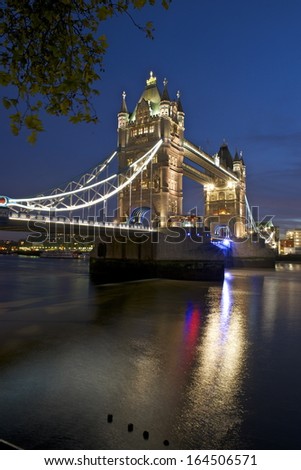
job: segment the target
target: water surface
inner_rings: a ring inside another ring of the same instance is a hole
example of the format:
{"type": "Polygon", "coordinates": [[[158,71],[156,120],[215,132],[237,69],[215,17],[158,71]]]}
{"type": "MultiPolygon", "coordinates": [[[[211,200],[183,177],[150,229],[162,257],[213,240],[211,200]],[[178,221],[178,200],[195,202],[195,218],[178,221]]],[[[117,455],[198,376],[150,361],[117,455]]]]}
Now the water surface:
{"type": "Polygon", "coordinates": [[[89,278],[88,263],[82,260],[63,260],[0,256],[0,437],[26,449],[164,449],[167,439],[171,449],[300,449],[301,344],[301,266],[296,264],[278,265],[276,270],[235,270],[227,272],[223,285],[186,281],[154,280],[102,286],[93,284],[89,278]],[[113,423],[107,423],[107,414],[113,414],[113,423]],[[142,434],[147,429],[150,438],[144,441],[142,434]],[[135,430],[129,434],[127,427],[131,422],[135,430]]]}

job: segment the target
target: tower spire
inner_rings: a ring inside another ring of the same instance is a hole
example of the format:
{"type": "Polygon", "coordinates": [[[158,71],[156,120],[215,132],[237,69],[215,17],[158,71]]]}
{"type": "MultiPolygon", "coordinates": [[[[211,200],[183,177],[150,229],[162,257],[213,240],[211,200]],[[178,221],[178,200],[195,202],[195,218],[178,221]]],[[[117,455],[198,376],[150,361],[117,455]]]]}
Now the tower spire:
{"type": "Polygon", "coordinates": [[[184,112],[183,109],[182,104],[180,98],[180,92],[178,89],[177,94],[177,106],[178,112],[182,113],[184,112]]]}
{"type": "Polygon", "coordinates": [[[170,101],[169,92],[168,94],[167,86],[168,82],[166,78],[164,78],[163,83],[164,86],[163,91],[161,97],[161,101],[170,101]]]}
{"type": "Polygon", "coordinates": [[[122,96],[122,102],[121,106],[120,113],[128,113],[128,111],[126,103],[126,93],[127,92],[123,91],[122,96]]]}
{"type": "Polygon", "coordinates": [[[129,119],[129,115],[125,99],[126,98],[126,94],[125,91],[123,91],[122,96],[122,101],[121,108],[118,114],[118,129],[125,129],[128,121],[129,119]]]}
{"type": "Polygon", "coordinates": [[[146,84],[147,86],[156,85],[156,78],[153,73],[153,71],[150,71],[150,75],[149,79],[146,80],[146,84]]]}

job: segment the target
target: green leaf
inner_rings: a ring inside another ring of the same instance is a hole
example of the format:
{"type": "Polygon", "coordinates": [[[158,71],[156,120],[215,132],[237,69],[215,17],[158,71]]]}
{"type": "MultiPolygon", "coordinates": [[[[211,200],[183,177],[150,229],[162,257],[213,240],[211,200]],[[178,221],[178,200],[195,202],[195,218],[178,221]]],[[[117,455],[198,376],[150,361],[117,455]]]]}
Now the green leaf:
{"type": "Polygon", "coordinates": [[[12,104],[11,102],[12,101],[4,97],[2,100],[2,102],[5,108],[8,109],[10,108],[12,104]]]}
{"type": "Polygon", "coordinates": [[[112,16],[112,10],[107,6],[101,6],[97,11],[97,16],[100,21],[105,21],[107,18],[112,16]]]}
{"type": "Polygon", "coordinates": [[[133,0],[133,4],[134,8],[140,9],[144,7],[146,3],[146,0],[133,0]]]}
{"type": "Polygon", "coordinates": [[[165,8],[167,11],[167,8],[168,10],[171,2],[171,0],[162,0],[162,3],[161,1],[163,8],[165,8]]]}
{"type": "Polygon", "coordinates": [[[3,72],[1,70],[0,75],[0,85],[7,86],[11,83],[11,75],[9,73],[3,72]]]}
{"type": "Polygon", "coordinates": [[[43,127],[42,123],[38,115],[27,115],[24,120],[25,124],[28,129],[32,129],[40,132],[44,130],[43,127]]]}
{"type": "Polygon", "coordinates": [[[16,124],[20,126],[22,121],[22,117],[20,112],[15,112],[17,113],[12,114],[9,116],[12,123],[16,124]]]}
{"type": "Polygon", "coordinates": [[[7,109],[15,108],[22,110],[22,114],[17,112],[10,116],[11,131],[16,136],[24,126],[31,131],[28,141],[35,141],[39,132],[44,129],[39,115],[42,110],[57,116],[66,115],[71,122],[94,122],[98,119],[94,114],[92,102],[94,97],[98,92],[95,88],[95,83],[99,81],[104,70],[103,65],[108,43],[105,35],[99,36],[100,24],[115,15],[124,15],[125,19],[131,18],[133,24],[150,38],[153,38],[153,25],[150,21],[145,26],[139,25],[129,12],[130,8],[140,9],[160,3],[167,10],[172,0],[91,0],[43,0],[9,0],[0,4],[0,86],[11,86],[18,99],[6,97],[2,99],[2,106],[7,109]]]}
{"type": "Polygon", "coordinates": [[[72,104],[70,99],[65,98],[60,104],[60,109],[62,113],[62,114],[67,115],[70,109],[72,104]]]}
{"type": "Polygon", "coordinates": [[[27,141],[32,144],[35,144],[37,140],[37,133],[38,132],[34,131],[27,137],[27,141]]]}
{"type": "Polygon", "coordinates": [[[19,131],[20,131],[19,127],[14,124],[11,124],[10,126],[12,133],[14,136],[18,136],[19,135],[19,131]]]}

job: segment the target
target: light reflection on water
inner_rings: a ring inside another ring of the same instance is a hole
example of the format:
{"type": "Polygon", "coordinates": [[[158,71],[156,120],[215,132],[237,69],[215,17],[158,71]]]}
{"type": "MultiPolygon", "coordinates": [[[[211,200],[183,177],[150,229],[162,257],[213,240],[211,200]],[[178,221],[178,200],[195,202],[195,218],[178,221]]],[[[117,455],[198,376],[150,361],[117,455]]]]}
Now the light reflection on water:
{"type": "Polygon", "coordinates": [[[192,448],[221,448],[227,443],[237,444],[236,439],[236,430],[242,418],[242,408],[239,402],[239,395],[243,369],[245,361],[243,357],[246,353],[245,342],[244,321],[240,314],[240,310],[234,306],[229,278],[226,277],[221,292],[216,288],[209,288],[208,295],[210,310],[206,319],[197,349],[196,366],[192,375],[192,381],[187,393],[187,407],[181,417],[181,422],[185,421],[185,428],[189,427],[189,443],[192,448]]]}
{"type": "Polygon", "coordinates": [[[301,271],[301,264],[299,263],[294,263],[282,262],[278,262],[275,267],[276,271],[301,271]]]}
{"type": "Polygon", "coordinates": [[[117,449],[161,449],[165,439],[169,439],[171,449],[230,448],[299,448],[300,438],[297,431],[301,417],[299,402],[301,383],[296,371],[300,371],[301,313],[300,272],[282,269],[275,271],[251,271],[235,270],[226,274],[223,286],[204,283],[157,280],[99,287],[90,283],[86,264],[77,261],[8,259],[0,258],[0,283],[2,287],[0,303],[0,438],[7,439],[24,448],[117,449]],[[106,421],[107,413],[113,413],[114,419],[111,426],[106,421]],[[142,434],[145,429],[149,431],[150,439],[144,442],[142,434]],[[134,423],[134,433],[127,433],[128,422],[134,423]]]}

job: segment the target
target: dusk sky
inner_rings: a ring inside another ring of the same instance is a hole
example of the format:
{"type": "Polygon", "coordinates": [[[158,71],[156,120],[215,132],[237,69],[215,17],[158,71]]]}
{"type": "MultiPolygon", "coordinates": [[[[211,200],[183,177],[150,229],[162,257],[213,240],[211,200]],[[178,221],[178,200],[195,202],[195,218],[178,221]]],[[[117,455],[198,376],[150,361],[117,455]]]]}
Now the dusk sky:
{"type": "MultiPolygon", "coordinates": [[[[103,23],[103,31],[107,36],[109,47],[105,59],[105,71],[98,85],[101,94],[93,101],[100,120],[98,124],[72,125],[64,118],[44,118],[45,131],[39,136],[36,145],[26,143],[26,132],[15,138],[10,132],[7,111],[1,108],[1,154],[0,193],[12,197],[30,196],[66,182],[102,161],[117,147],[117,114],[120,108],[122,91],[126,91],[128,109],[132,111],[143,90],[150,71],[154,72],[161,90],[164,77],[168,79],[168,88],[171,98],[175,98],[178,89],[181,93],[181,99],[185,115],[185,137],[209,153],[216,153],[225,139],[233,156],[236,151],[242,151],[247,170],[247,194],[250,205],[259,206],[261,216],[275,215],[274,221],[282,230],[301,226],[300,192],[301,108],[301,0],[173,0],[169,10],[165,11],[159,4],[133,13],[137,22],[142,24],[151,19],[155,26],[155,40],[149,40],[124,16],[103,23]]],[[[184,207],[186,211],[195,205],[200,205],[202,187],[191,182],[185,182],[184,207]]]]}

